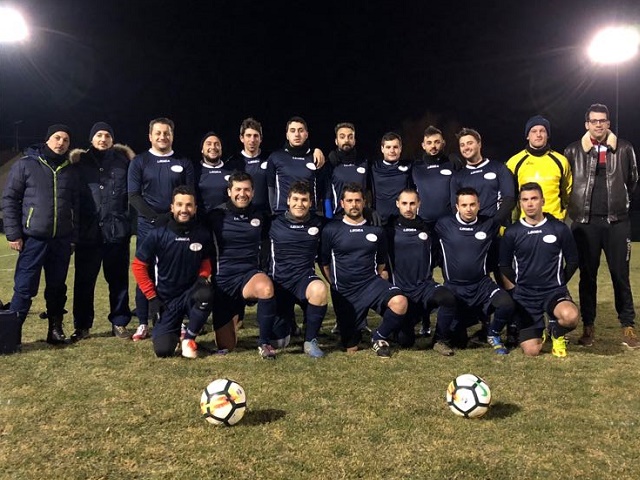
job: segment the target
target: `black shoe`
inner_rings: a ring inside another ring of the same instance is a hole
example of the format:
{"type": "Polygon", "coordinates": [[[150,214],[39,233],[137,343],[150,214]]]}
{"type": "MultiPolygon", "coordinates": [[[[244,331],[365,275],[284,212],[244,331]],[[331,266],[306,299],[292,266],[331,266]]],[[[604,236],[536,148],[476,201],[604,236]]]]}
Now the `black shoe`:
{"type": "Polygon", "coordinates": [[[87,338],[90,336],[89,329],[75,329],[74,333],[70,336],[70,341],[74,343],[87,338]]]}
{"type": "Polygon", "coordinates": [[[66,343],[66,337],[63,330],[63,319],[62,315],[58,316],[53,316],[48,318],[49,323],[49,327],[46,342],[53,345],[57,345],[66,343]]]}

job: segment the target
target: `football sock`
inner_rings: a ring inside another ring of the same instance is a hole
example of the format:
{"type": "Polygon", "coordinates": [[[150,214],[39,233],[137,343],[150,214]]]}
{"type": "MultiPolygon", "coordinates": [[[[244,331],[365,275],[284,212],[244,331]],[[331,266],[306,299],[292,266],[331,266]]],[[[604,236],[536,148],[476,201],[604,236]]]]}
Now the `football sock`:
{"type": "Polygon", "coordinates": [[[317,337],[319,331],[321,327],[322,323],[327,311],[327,305],[321,306],[314,305],[309,303],[307,306],[305,313],[306,315],[306,320],[305,341],[310,341],[317,337]]]}
{"type": "Polygon", "coordinates": [[[405,318],[405,315],[399,315],[395,313],[388,307],[382,318],[382,321],[378,328],[376,332],[377,334],[372,337],[373,340],[378,340],[377,336],[385,339],[389,337],[392,333],[400,328],[405,318]]]}
{"type": "Polygon", "coordinates": [[[556,319],[550,319],[549,322],[549,331],[552,337],[557,338],[558,338],[565,335],[573,329],[569,329],[560,325],[557,321],[556,319]]]}
{"type": "Polygon", "coordinates": [[[189,312],[189,318],[187,328],[185,335],[185,339],[195,339],[197,335],[205,324],[210,312],[201,310],[194,306],[189,312]]]}
{"type": "Polygon", "coordinates": [[[508,322],[496,316],[498,315],[494,315],[494,317],[491,321],[489,325],[488,334],[490,336],[500,336],[503,330],[507,323],[508,322]]]}
{"type": "Polygon", "coordinates": [[[257,303],[257,320],[259,327],[259,345],[269,343],[275,319],[276,311],[276,302],[274,297],[269,299],[259,299],[257,303]]]}

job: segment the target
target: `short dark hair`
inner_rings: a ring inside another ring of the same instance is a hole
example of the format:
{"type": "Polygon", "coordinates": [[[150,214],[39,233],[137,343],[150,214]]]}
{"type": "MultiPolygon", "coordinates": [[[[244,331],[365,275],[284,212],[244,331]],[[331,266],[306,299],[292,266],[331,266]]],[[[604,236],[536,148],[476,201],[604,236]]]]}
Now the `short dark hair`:
{"type": "Polygon", "coordinates": [[[293,116],[287,121],[286,128],[287,131],[292,122],[293,123],[295,122],[303,124],[306,130],[308,131],[308,127],[307,123],[302,117],[298,116],[293,116]]]}
{"type": "Polygon", "coordinates": [[[353,123],[347,122],[341,122],[336,125],[334,129],[335,134],[337,134],[339,129],[343,128],[347,128],[352,130],[355,134],[355,127],[353,123]]]}
{"type": "Polygon", "coordinates": [[[195,191],[195,190],[192,186],[186,185],[180,185],[176,187],[175,187],[172,192],[172,204],[177,195],[189,195],[194,197],[194,200],[196,196],[195,191]]]}
{"type": "Polygon", "coordinates": [[[171,132],[174,133],[175,131],[175,126],[174,122],[170,119],[165,117],[159,117],[154,119],[149,122],[149,133],[152,133],[153,128],[155,124],[162,124],[167,125],[171,128],[171,132]]]}
{"type": "Polygon", "coordinates": [[[364,192],[362,187],[359,183],[351,182],[350,182],[345,184],[341,193],[341,199],[345,199],[345,193],[360,193],[364,196],[364,192]]]}
{"type": "Polygon", "coordinates": [[[603,104],[597,103],[590,105],[586,112],[585,117],[585,121],[588,122],[590,118],[590,113],[593,112],[601,113],[605,113],[608,121],[610,117],[609,114],[609,110],[607,106],[603,104]]]}
{"type": "Polygon", "coordinates": [[[475,196],[479,199],[479,194],[478,194],[477,190],[472,187],[462,187],[456,191],[456,204],[460,196],[467,195],[471,195],[475,196]]]}
{"type": "Polygon", "coordinates": [[[423,137],[427,137],[435,135],[439,135],[443,136],[443,134],[441,130],[432,125],[430,125],[425,129],[423,137]]]}
{"type": "Polygon", "coordinates": [[[254,185],[253,180],[251,175],[245,172],[239,171],[235,171],[229,176],[228,183],[228,188],[231,189],[234,183],[237,183],[247,181],[251,183],[252,189],[254,185]]]}
{"type": "Polygon", "coordinates": [[[519,193],[520,194],[526,191],[538,191],[540,194],[541,198],[544,198],[544,194],[541,185],[536,182],[528,182],[520,186],[519,193]]]}
{"type": "Polygon", "coordinates": [[[414,194],[417,196],[418,200],[420,200],[420,196],[416,188],[410,187],[408,187],[401,190],[396,198],[396,200],[399,200],[400,197],[403,193],[414,194]]]}
{"type": "Polygon", "coordinates": [[[465,136],[469,136],[469,135],[474,137],[478,143],[481,143],[481,137],[478,131],[474,129],[465,127],[460,130],[456,135],[457,140],[465,136]]]}
{"type": "Polygon", "coordinates": [[[288,193],[289,198],[293,193],[306,195],[307,193],[311,198],[311,188],[309,182],[301,180],[293,182],[290,187],[288,193]]]}
{"type": "Polygon", "coordinates": [[[394,132],[386,132],[382,137],[381,141],[381,145],[384,145],[385,142],[388,141],[398,140],[401,146],[402,144],[402,139],[400,135],[394,132]]]}
{"type": "Polygon", "coordinates": [[[240,127],[240,135],[243,135],[247,129],[252,129],[258,131],[261,137],[263,136],[262,130],[262,126],[260,122],[251,117],[250,117],[243,120],[240,127]]]}

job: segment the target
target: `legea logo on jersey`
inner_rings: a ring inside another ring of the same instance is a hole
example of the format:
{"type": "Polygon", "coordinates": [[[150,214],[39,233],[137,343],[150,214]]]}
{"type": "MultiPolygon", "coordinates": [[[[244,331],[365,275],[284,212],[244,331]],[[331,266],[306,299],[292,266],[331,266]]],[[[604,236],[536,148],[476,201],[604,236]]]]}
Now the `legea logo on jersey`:
{"type": "Polygon", "coordinates": [[[180,173],[183,171],[183,167],[180,165],[172,165],[170,168],[172,172],[180,173]]]}
{"type": "Polygon", "coordinates": [[[368,241],[372,242],[376,242],[378,238],[376,234],[370,233],[365,236],[365,237],[368,241]]]}
{"type": "Polygon", "coordinates": [[[252,218],[254,219],[251,219],[250,223],[253,227],[257,227],[260,226],[261,222],[260,219],[256,218],[252,218]]]}
{"type": "Polygon", "coordinates": [[[260,164],[260,168],[264,170],[268,169],[267,168],[267,162],[265,161],[260,164]]]}
{"type": "Polygon", "coordinates": [[[319,233],[319,229],[316,227],[310,227],[308,230],[308,234],[314,236],[318,234],[319,233]]]}
{"type": "Polygon", "coordinates": [[[316,170],[316,167],[314,163],[310,162],[308,162],[307,164],[306,162],[306,167],[310,170],[316,170]]]}
{"type": "Polygon", "coordinates": [[[189,245],[189,249],[192,251],[196,252],[201,251],[203,247],[202,244],[198,243],[193,243],[189,245]]]}
{"type": "Polygon", "coordinates": [[[486,179],[489,180],[493,180],[497,178],[497,175],[493,172],[489,172],[484,175],[485,180],[486,179]]]}
{"type": "Polygon", "coordinates": [[[424,241],[428,239],[428,234],[425,232],[420,232],[418,235],[419,239],[423,240],[424,241]]]}
{"type": "Polygon", "coordinates": [[[403,165],[402,165],[398,167],[398,170],[402,172],[406,172],[408,169],[408,167],[403,165]]]}
{"type": "Polygon", "coordinates": [[[545,235],[542,240],[546,243],[555,243],[557,239],[558,238],[554,235],[550,234],[549,235],[545,235]]]}
{"type": "Polygon", "coordinates": [[[364,174],[366,173],[366,169],[363,167],[358,167],[356,170],[356,172],[360,174],[364,174]]]}
{"type": "Polygon", "coordinates": [[[452,175],[452,171],[448,169],[444,169],[440,171],[441,176],[442,175],[450,176],[452,175]]]}
{"type": "Polygon", "coordinates": [[[479,231],[480,232],[476,232],[474,236],[475,236],[476,239],[480,240],[484,240],[487,238],[487,234],[485,232],[479,231]]]}

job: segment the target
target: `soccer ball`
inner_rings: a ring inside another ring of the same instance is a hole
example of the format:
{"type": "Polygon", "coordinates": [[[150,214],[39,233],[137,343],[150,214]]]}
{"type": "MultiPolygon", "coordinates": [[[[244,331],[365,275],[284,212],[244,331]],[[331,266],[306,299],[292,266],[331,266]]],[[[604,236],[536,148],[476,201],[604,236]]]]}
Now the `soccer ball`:
{"type": "Polygon", "coordinates": [[[459,376],[450,383],[447,389],[446,395],[446,399],[450,409],[457,415],[467,418],[478,418],[486,414],[490,406],[491,400],[491,392],[489,386],[482,378],[472,374],[464,374],[459,376]]]}
{"type": "Polygon", "coordinates": [[[200,401],[200,405],[201,413],[208,422],[215,425],[233,426],[243,418],[247,408],[246,395],[244,388],[234,381],[227,378],[221,378],[213,381],[203,390],[200,401]]]}

